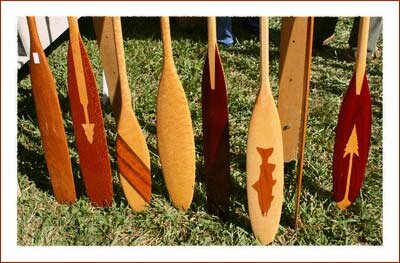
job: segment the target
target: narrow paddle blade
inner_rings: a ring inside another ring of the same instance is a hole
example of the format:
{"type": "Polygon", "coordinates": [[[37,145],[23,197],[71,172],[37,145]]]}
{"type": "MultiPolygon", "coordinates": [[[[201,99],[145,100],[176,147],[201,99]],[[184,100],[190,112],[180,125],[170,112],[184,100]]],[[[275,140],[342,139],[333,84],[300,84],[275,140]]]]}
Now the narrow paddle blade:
{"type": "Polygon", "coordinates": [[[68,53],[68,92],[74,128],[75,138],[78,150],[83,179],[88,196],[93,205],[103,207],[111,205],[113,192],[112,185],[111,169],[101,107],[95,79],[91,65],[83,43],[81,38],[79,37],[80,56],[77,56],[83,68],[83,75],[79,75],[75,66],[73,52],[70,42],[68,53]],[[89,103],[84,107],[80,98],[80,92],[85,92],[89,103]],[[77,86],[82,84],[86,85],[82,90],[77,86]],[[80,81],[77,80],[78,77],[84,77],[80,81]]]}
{"type": "Polygon", "coordinates": [[[282,208],[283,198],[284,168],[282,136],[281,126],[278,113],[271,91],[268,70],[269,65],[268,52],[268,18],[262,17],[260,20],[261,71],[260,90],[255,105],[253,109],[248,131],[246,170],[247,168],[247,195],[248,199],[249,215],[253,232],[261,244],[267,244],[273,241],[278,230],[282,208]]]}
{"type": "Polygon", "coordinates": [[[70,203],[75,202],[76,196],[71,164],[63,122],[54,79],[47,61],[45,54],[41,45],[36,26],[34,17],[28,17],[28,22],[30,37],[30,63],[29,65],[33,96],[35,102],[35,106],[47,168],[49,173],[53,190],[56,200],[60,203],[70,203]]]}
{"type": "MultiPolygon", "coordinates": [[[[119,102],[113,105],[114,112],[117,116],[117,123],[118,135],[116,145],[118,167],[120,174],[121,184],[127,200],[132,209],[136,211],[142,211],[150,201],[151,197],[151,184],[150,161],[150,157],[145,137],[138,121],[132,108],[131,93],[128,83],[128,79],[125,61],[121,21],[120,17],[112,17],[112,26],[116,61],[115,65],[119,68],[113,70],[118,72],[118,76],[115,86],[110,86],[113,90],[114,94],[114,98],[121,98],[121,103],[119,108],[119,102]]],[[[114,61],[112,57],[107,60],[103,60],[103,64],[107,61],[114,61]]],[[[113,45],[110,42],[110,47],[113,45]]]]}
{"type": "Polygon", "coordinates": [[[211,89],[208,54],[206,57],[203,71],[202,86],[203,141],[205,170],[205,180],[207,192],[207,204],[209,212],[219,216],[225,216],[229,205],[230,183],[229,150],[229,135],[228,112],[228,106],[226,86],[223,69],[217,47],[215,49],[215,89],[211,89]]]}
{"type": "Polygon", "coordinates": [[[339,208],[344,209],[354,201],[359,193],[365,176],[365,172],[370,144],[371,126],[371,100],[367,78],[365,72],[360,95],[356,95],[356,78],[354,74],[342,103],[339,115],[336,131],[336,136],[333,159],[333,185],[334,199],[338,204],[339,208]]]}

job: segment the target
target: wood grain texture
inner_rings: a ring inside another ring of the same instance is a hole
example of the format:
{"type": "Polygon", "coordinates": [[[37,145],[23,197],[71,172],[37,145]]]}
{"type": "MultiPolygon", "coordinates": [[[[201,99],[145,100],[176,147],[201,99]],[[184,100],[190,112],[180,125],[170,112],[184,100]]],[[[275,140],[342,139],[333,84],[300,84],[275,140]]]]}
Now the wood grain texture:
{"type": "Polygon", "coordinates": [[[247,146],[247,193],[250,219],[253,232],[261,244],[267,244],[273,241],[278,229],[281,213],[283,198],[283,183],[284,179],[283,174],[283,150],[281,126],[278,113],[271,91],[268,70],[269,61],[268,50],[268,19],[263,16],[260,20],[261,60],[260,66],[261,70],[260,88],[252,114],[249,127],[247,146]],[[265,151],[271,151],[267,158],[261,153],[265,151]],[[262,189],[258,190],[257,184],[260,184],[262,189]],[[260,202],[260,198],[265,200],[265,207],[263,201],[260,202]],[[270,209],[265,209],[267,205],[270,209]]]}
{"type": "Polygon", "coordinates": [[[79,32],[70,29],[70,34],[76,34],[70,40],[68,52],[68,92],[76,142],[80,161],[80,166],[86,191],[91,202],[94,206],[105,207],[112,205],[113,194],[111,170],[108,150],[100,102],[96,82],[91,65],[79,32]],[[81,88],[85,90],[88,102],[87,107],[88,120],[86,119],[83,105],[79,93],[78,85],[84,85],[81,88]],[[88,140],[83,127],[87,121],[93,124],[93,136],[92,141],[88,140]],[[79,69],[83,70],[82,74],[76,74],[79,69]],[[77,66],[78,61],[74,60],[79,59],[80,66],[77,66]],[[73,53],[77,54],[74,57],[73,53]]]}
{"type": "Polygon", "coordinates": [[[304,111],[304,100],[308,99],[309,77],[309,66],[311,62],[311,52],[308,52],[310,46],[313,43],[307,40],[312,36],[312,27],[309,26],[311,18],[307,17],[283,17],[281,27],[280,60],[279,89],[278,110],[281,122],[284,150],[284,159],[286,163],[298,159],[299,142],[301,141],[301,131],[303,124],[303,116],[308,113],[304,111]]]}
{"type": "MultiPolygon", "coordinates": [[[[299,134],[298,150],[297,159],[297,167],[296,171],[297,175],[296,182],[297,187],[296,192],[295,220],[295,228],[297,228],[299,220],[300,200],[301,194],[303,173],[304,155],[305,148],[307,127],[308,107],[308,102],[310,83],[310,76],[312,56],[313,37],[314,33],[313,29],[314,27],[314,17],[308,17],[306,32],[305,58],[304,73],[304,88],[302,94],[302,100],[300,121],[299,134]]],[[[283,136],[284,148],[285,149],[285,141],[283,136]]]]}
{"type": "Polygon", "coordinates": [[[208,54],[206,57],[202,78],[202,110],[203,132],[204,173],[207,195],[207,206],[209,212],[218,216],[224,217],[228,211],[231,185],[230,176],[229,145],[229,130],[228,107],[228,100],[224,72],[216,44],[214,42],[214,62],[215,78],[214,82],[215,86],[212,90],[210,76],[208,54]]]}
{"type": "Polygon", "coordinates": [[[109,97],[115,119],[118,124],[119,121],[119,116],[121,109],[121,95],[120,86],[118,80],[119,78],[114,34],[113,26],[112,17],[93,17],[93,22],[95,30],[98,45],[100,53],[100,57],[102,62],[102,66],[105,74],[109,97]]]}
{"type": "Polygon", "coordinates": [[[368,82],[365,70],[369,25],[369,17],[361,17],[360,22],[355,71],[351,80],[340,109],[336,130],[336,134],[333,158],[333,194],[339,208],[343,210],[353,203],[358,195],[365,177],[365,172],[367,163],[370,144],[371,128],[371,101],[368,82]],[[360,80],[360,74],[364,77],[360,80]]]}
{"type": "Polygon", "coordinates": [[[29,64],[32,88],[36,111],[47,168],[50,176],[53,192],[58,203],[71,203],[76,201],[76,196],[71,164],[66,137],[57,93],[55,85],[55,81],[51,72],[39,38],[34,17],[27,17],[30,37],[30,64],[29,64]]]}
{"type": "Polygon", "coordinates": [[[334,199],[338,203],[344,199],[346,190],[348,176],[350,176],[350,181],[348,197],[350,203],[345,206],[340,208],[344,209],[353,202],[354,202],[361,188],[365,176],[365,172],[367,163],[370,144],[371,126],[371,101],[367,78],[365,73],[360,96],[356,94],[356,75],[354,74],[342,103],[338,119],[333,157],[333,187],[334,199]],[[357,145],[356,153],[347,155],[346,150],[353,128],[355,127],[357,136],[357,145]],[[352,160],[351,171],[349,172],[351,158],[352,160]]]}
{"type": "Polygon", "coordinates": [[[151,189],[150,157],[145,137],[132,108],[131,96],[131,92],[129,88],[126,68],[121,23],[120,17],[114,17],[112,19],[117,61],[118,71],[118,79],[116,92],[121,91],[121,107],[117,124],[118,135],[116,144],[118,168],[121,174],[120,178],[124,193],[132,209],[136,211],[142,211],[150,201],[151,189]],[[137,180],[132,180],[133,177],[138,177],[137,180]],[[142,168],[144,163],[147,169],[142,168]],[[136,173],[141,172],[140,176],[136,173]]]}
{"type": "Polygon", "coordinates": [[[170,198],[175,207],[184,210],[189,208],[194,194],[195,172],[195,151],[194,138],[191,118],[188,103],[173,61],[172,53],[172,49],[168,17],[161,17],[161,24],[162,36],[164,55],[164,60],[162,72],[157,98],[157,108],[156,112],[157,120],[157,133],[158,149],[164,177],[170,198]]]}

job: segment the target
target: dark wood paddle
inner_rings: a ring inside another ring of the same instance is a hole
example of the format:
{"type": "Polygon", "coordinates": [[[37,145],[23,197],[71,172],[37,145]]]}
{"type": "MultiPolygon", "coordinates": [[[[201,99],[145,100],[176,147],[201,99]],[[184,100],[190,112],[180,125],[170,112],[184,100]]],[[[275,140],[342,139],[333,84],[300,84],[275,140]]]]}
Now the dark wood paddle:
{"type": "Polygon", "coordinates": [[[71,203],[76,201],[76,196],[72,169],[65,132],[54,79],[49,66],[39,38],[34,17],[27,17],[30,37],[30,64],[29,64],[32,89],[35,106],[44,153],[48,170],[50,177],[53,190],[56,200],[60,203],[71,203]]]}
{"type": "Polygon", "coordinates": [[[371,101],[368,82],[365,69],[369,26],[369,17],[361,17],[360,21],[355,71],[351,80],[345,96],[342,103],[338,119],[338,123],[336,129],[336,137],[333,158],[333,188],[334,198],[337,203],[338,207],[342,210],[346,209],[355,200],[358,195],[365,177],[365,171],[367,163],[370,144],[371,128],[371,101]]]}
{"type": "Polygon", "coordinates": [[[76,142],[78,150],[81,170],[86,191],[90,200],[94,206],[104,207],[111,205],[113,196],[112,181],[110,163],[101,107],[96,82],[91,65],[79,32],[78,22],[76,17],[68,17],[70,39],[68,53],[68,92],[76,142]]]}
{"type": "Polygon", "coordinates": [[[207,194],[207,206],[210,213],[223,217],[226,213],[229,205],[230,185],[229,146],[229,133],[227,93],[225,79],[217,44],[216,39],[216,17],[208,17],[208,53],[206,57],[203,71],[202,84],[202,108],[203,130],[203,142],[205,170],[205,179],[207,194]]]}

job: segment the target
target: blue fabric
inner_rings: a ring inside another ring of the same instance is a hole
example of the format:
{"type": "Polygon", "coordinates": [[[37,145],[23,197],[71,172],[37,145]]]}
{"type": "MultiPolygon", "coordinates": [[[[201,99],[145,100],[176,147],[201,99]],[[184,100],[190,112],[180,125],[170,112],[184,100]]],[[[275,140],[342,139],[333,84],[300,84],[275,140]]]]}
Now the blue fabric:
{"type": "Polygon", "coordinates": [[[229,46],[233,45],[234,41],[234,35],[232,31],[232,25],[231,18],[229,17],[217,17],[216,21],[217,23],[217,42],[224,45],[229,46]]]}

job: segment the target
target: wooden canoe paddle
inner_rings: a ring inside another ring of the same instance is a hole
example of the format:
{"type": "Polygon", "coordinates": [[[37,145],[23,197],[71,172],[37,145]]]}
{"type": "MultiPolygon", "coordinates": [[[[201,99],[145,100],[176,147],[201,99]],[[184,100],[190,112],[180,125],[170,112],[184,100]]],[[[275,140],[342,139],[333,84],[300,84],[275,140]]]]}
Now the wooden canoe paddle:
{"type": "Polygon", "coordinates": [[[106,79],[108,93],[114,116],[117,124],[119,121],[119,116],[121,108],[121,94],[118,80],[119,80],[118,68],[116,52],[112,17],[93,17],[93,22],[100,53],[103,68],[106,79]]]}
{"type": "Polygon", "coordinates": [[[225,79],[217,44],[216,37],[216,17],[208,17],[208,53],[205,60],[202,78],[202,107],[203,129],[203,142],[205,170],[205,179],[207,194],[207,206],[209,212],[218,216],[224,217],[229,206],[230,184],[229,149],[229,137],[228,106],[227,93],[225,79]]]}
{"type": "Polygon", "coordinates": [[[370,145],[371,127],[371,100],[368,82],[366,74],[366,61],[368,37],[369,25],[369,17],[362,17],[360,20],[355,70],[342,103],[338,119],[338,123],[336,129],[336,137],[333,158],[333,188],[334,198],[337,203],[338,207],[342,210],[346,209],[355,200],[359,193],[364,179],[370,145]]]}
{"type": "Polygon", "coordinates": [[[150,157],[145,137],[132,108],[131,96],[131,92],[129,88],[125,60],[121,22],[120,17],[113,17],[112,19],[116,54],[117,59],[118,83],[117,88],[115,92],[121,94],[113,96],[120,96],[121,100],[121,106],[119,112],[120,117],[117,123],[117,127],[118,133],[116,145],[118,167],[121,174],[121,183],[126,197],[132,209],[136,211],[141,211],[150,203],[151,195],[150,157]]]}
{"type": "Polygon", "coordinates": [[[285,162],[289,162],[293,160],[297,160],[297,187],[296,196],[295,221],[295,228],[298,224],[300,199],[302,184],[304,154],[308,109],[308,101],[313,37],[313,17],[282,17],[280,52],[280,66],[279,89],[278,110],[282,128],[282,132],[284,151],[284,158],[285,162]]]}
{"type": "Polygon", "coordinates": [[[29,65],[31,78],[32,90],[42,143],[48,171],[50,176],[53,192],[56,199],[59,203],[71,203],[76,201],[76,196],[72,169],[64,127],[54,79],[49,66],[39,38],[34,17],[27,17],[30,39],[30,63],[29,65]]]}
{"type": "Polygon", "coordinates": [[[79,155],[81,171],[86,191],[91,202],[94,206],[103,207],[110,206],[112,202],[113,194],[111,170],[107,144],[99,96],[93,71],[85,48],[80,35],[77,17],[68,17],[70,39],[68,53],[68,92],[76,142],[79,155]]]}
{"type": "Polygon", "coordinates": [[[161,17],[161,28],[164,57],[162,73],[157,98],[157,108],[156,112],[157,122],[157,133],[158,149],[163,173],[169,195],[172,202],[178,209],[185,210],[189,208],[194,194],[195,172],[195,150],[194,137],[190,112],[187,100],[182,86],[173,60],[169,21],[169,17],[161,17]]]}
{"type": "Polygon", "coordinates": [[[267,244],[273,241],[278,229],[281,213],[283,198],[284,167],[282,137],[281,126],[277,109],[274,100],[270,86],[268,69],[269,65],[268,42],[268,17],[260,17],[261,74],[259,94],[258,95],[253,109],[249,127],[247,146],[247,193],[250,219],[252,228],[255,235],[261,244],[267,244]]]}

